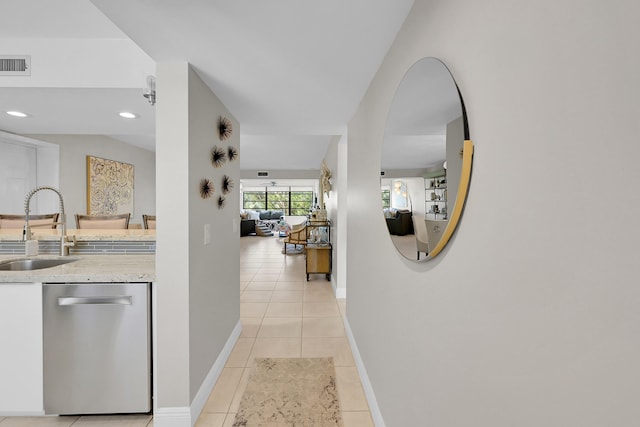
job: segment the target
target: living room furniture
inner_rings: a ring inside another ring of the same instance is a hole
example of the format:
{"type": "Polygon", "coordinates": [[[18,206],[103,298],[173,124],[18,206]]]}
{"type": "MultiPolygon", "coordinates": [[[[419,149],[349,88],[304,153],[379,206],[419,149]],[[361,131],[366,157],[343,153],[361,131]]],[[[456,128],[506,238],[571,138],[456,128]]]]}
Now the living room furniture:
{"type": "Polygon", "coordinates": [[[75,214],[76,224],[77,229],[127,229],[129,224],[130,217],[130,213],[125,214],[107,215],[89,215],[75,214]]]}
{"type": "Polygon", "coordinates": [[[413,234],[414,232],[413,228],[412,215],[411,211],[407,210],[397,210],[394,217],[386,218],[387,226],[390,234],[393,235],[403,236],[409,234],[413,234]]]}
{"type": "Polygon", "coordinates": [[[326,280],[330,281],[332,269],[332,247],[331,243],[308,243],[306,247],[306,279],[308,282],[311,274],[325,274],[326,280]]]}
{"type": "Polygon", "coordinates": [[[284,215],[284,211],[277,211],[268,210],[264,211],[259,211],[259,214],[260,220],[278,220],[284,215]]]}
{"type": "Polygon", "coordinates": [[[429,219],[447,219],[447,193],[446,172],[445,174],[431,178],[425,178],[425,207],[426,217],[429,219]]]}
{"type": "Polygon", "coordinates": [[[284,217],[284,212],[277,210],[263,210],[261,211],[248,209],[241,211],[241,217],[243,221],[248,220],[255,221],[253,230],[249,231],[251,226],[245,223],[244,228],[245,232],[242,232],[243,228],[241,226],[241,236],[243,236],[256,232],[255,227],[259,225],[262,225],[266,227],[271,231],[276,230],[279,222],[284,217]]]}
{"type": "Polygon", "coordinates": [[[284,211],[277,211],[268,210],[264,211],[259,211],[259,223],[260,223],[268,227],[272,231],[274,231],[279,222],[284,215],[284,211]]]}
{"type": "Polygon", "coordinates": [[[331,232],[331,221],[327,220],[325,221],[309,220],[306,227],[307,231],[306,262],[306,274],[308,282],[310,274],[325,274],[329,281],[332,269],[332,257],[331,232]]]}
{"type": "Polygon", "coordinates": [[[250,219],[242,219],[240,225],[240,236],[247,236],[255,233],[256,220],[250,219]]]}
{"type": "Polygon", "coordinates": [[[414,230],[417,252],[417,260],[421,259],[420,258],[420,253],[423,252],[427,256],[429,251],[428,238],[427,227],[424,219],[413,216],[413,222],[414,230]]]}
{"type": "Polygon", "coordinates": [[[287,251],[287,244],[293,244],[296,248],[300,245],[304,247],[307,245],[307,225],[304,223],[293,227],[288,236],[283,239],[284,247],[283,253],[286,255],[287,251]]]}
{"type": "Polygon", "coordinates": [[[273,236],[274,232],[269,225],[264,223],[261,221],[256,221],[255,228],[255,233],[257,236],[266,237],[273,236]]]}

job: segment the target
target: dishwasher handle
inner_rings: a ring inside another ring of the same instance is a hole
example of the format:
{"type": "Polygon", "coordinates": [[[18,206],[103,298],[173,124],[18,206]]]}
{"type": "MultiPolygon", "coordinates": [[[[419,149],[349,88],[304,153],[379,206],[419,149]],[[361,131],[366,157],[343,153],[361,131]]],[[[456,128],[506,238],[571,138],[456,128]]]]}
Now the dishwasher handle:
{"type": "Polygon", "coordinates": [[[58,297],[58,305],[61,306],[84,305],[132,305],[132,296],[94,296],[92,297],[58,297]]]}

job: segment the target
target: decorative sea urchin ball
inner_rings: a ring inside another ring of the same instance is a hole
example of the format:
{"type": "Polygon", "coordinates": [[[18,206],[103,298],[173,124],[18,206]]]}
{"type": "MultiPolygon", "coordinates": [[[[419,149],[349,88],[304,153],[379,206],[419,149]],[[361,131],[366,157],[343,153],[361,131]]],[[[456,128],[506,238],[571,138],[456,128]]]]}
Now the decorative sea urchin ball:
{"type": "Polygon", "coordinates": [[[218,128],[220,140],[223,141],[229,138],[232,134],[233,129],[231,121],[225,117],[221,116],[218,121],[218,128]]]}

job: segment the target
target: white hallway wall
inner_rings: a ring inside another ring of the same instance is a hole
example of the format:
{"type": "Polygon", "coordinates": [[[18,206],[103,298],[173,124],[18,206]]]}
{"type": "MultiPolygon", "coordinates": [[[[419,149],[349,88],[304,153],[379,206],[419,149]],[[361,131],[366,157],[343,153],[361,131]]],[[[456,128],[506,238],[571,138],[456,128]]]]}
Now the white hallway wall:
{"type": "Polygon", "coordinates": [[[640,4],[632,0],[608,2],[575,0],[558,1],[495,0],[491,2],[417,0],[349,127],[347,316],[387,426],[633,426],[640,417],[637,397],[640,393],[640,266],[638,256],[640,197],[634,189],[640,180],[638,130],[640,88],[637,76],[640,4]],[[476,150],[468,205],[453,241],[435,261],[418,266],[398,256],[387,234],[379,206],[379,156],[386,116],[395,90],[405,72],[419,57],[436,56],[449,65],[465,100],[476,150]]]}
{"type": "Polygon", "coordinates": [[[323,160],[331,172],[331,191],[327,194],[323,194],[322,199],[327,211],[327,216],[332,222],[331,232],[332,252],[332,279],[336,297],[341,298],[346,298],[346,273],[347,265],[346,258],[347,254],[346,249],[347,242],[346,225],[347,210],[341,206],[346,206],[347,188],[347,178],[346,174],[347,162],[347,135],[341,135],[333,137],[323,160]]]}

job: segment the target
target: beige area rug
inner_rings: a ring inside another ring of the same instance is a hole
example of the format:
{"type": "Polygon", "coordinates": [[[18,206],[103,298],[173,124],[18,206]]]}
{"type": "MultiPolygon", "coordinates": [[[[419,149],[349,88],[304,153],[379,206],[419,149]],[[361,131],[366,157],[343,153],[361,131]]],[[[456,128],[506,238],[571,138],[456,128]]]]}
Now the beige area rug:
{"type": "Polygon", "coordinates": [[[293,427],[312,426],[316,427],[333,426],[343,426],[336,387],[334,362],[332,358],[257,358],[250,378],[240,404],[233,427],[293,427]]]}

